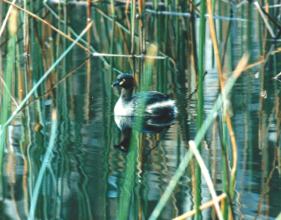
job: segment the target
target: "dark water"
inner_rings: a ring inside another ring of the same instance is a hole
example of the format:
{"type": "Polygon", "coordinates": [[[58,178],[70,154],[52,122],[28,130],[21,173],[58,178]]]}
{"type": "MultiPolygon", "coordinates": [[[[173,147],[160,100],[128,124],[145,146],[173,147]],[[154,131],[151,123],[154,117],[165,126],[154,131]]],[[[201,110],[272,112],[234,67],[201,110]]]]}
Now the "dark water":
{"type": "MultiPolygon", "coordinates": [[[[34,185],[49,141],[51,118],[51,109],[55,107],[58,113],[58,130],[51,163],[48,167],[41,187],[36,210],[36,219],[63,219],[67,220],[106,219],[117,219],[120,194],[123,186],[125,169],[127,161],[127,154],[113,147],[120,141],[121,133],[114,121],[113,108],[119,93],[111,88],[111,84],[117,73],[106,67],[103,61],[98,58],[91,58],[91,68],[88,77],[85,66],[78,71],[57,87],[55,96],[31,103],[29,111],[24,113],[25,121],[17,120],[9,129],[9,144],[14,147],[16,161],[13,161],[5,151],[5,171],[1,186],[0,210],[2,219],[27,219],[34,185]],[[42,127],[35,129],[38,116],[42,127]],[[14,167],[16,180],[13,180],[12,170],[10,166],[14,167]]],[[[258,67],[242,74],[234,88],[231,96],[233,115],[232,119],[238,147],[238,160],[236,194],[233,204],[236,219],[274,219],[281,212],[281,201],[280,110],[280,95],[281,83],[271,78],[281,71],[280,56],[276,55],[270,57],[267,65],[258,67]]],[[[135,174],[135,186],[131,194],[129,219],[147,219],[163,193],[187,149],[183,137],[194,138],[196,133],[196,95],[190,96],[195,87],[194,83],[195,77],[189,62],[191,58],[184,56],[189,51],[188,45],[189,36],[182,28],[178,33],[172,28],[185,26],[181,22],[190,22],[189,19],[154,17],[147,16],[147,37],[149,42],[158,42],[159,50],[164,51],[175,59],[177,69],[172,66],[165,60],[156,61],[152,72],[154,76],[152,89],[164,92],[176,99],[180,110],[179,116],[169,128],[161,132],[140,134],[138,146],[141,150],[137,163],[137,170],[135,174]],[[171,25],[171,32],[165,29],[171,25]],[[181,39],[186,36],[186,40],[176,40],[181,39]],[[165,36],[161,35],[163,29],[165,36]]],[[[223,191],[222,153],[218,134],[221,130],[220,124],[215,121],[206,136],[206,146],[202,148],[202,154],[216,187],[218,193],[223,191]]],[[[193,209],[192,179],[194,175],[189,167],[163,210],[159,219],[169,219],[193,209]]],[[[219,92],[217,74],[212,59],[211,46],[206,45],[206,72],[204,87],[204,113],[208,114],[219,92]]],[[[111,33],[113,27],[97,13],[95,23],[94,44],[100,52],[108,51],[108,42],[118,45],[125,39],[119,39],[120,35],[116,32],[113,40],[110,34],[103,38],[104,27],[111,33]]],[[[233,69],[242,54],[246,36],[241,33],[241,44],[233,41],[232,48],[233,54],[228,54],[226,59],[232,64],[228,68],[233,69]]],[[[75,49],[67,58],[65,70],[69,71],[83,61],[87,55],[79,49],[75,49]]],[[[130,63],[127,58],[114,58],[109,61],[123,71],[130,71],[130,63]]],[[[211,198],[204,180],[201,187],[203,203],[211,198]]],[[[260,56],[256,54],[258,49],[257,42],[253,41],[251,48],[252,62],[260,56]]],[[[203,214],[203,219],[211,219],[214,213],[208,208],[203,214]]],[[[245,24],[238,23],[232,27],[239,32],[245,30],[245,24]]],[[[115,46],[112,52],[117,53],[124,52],[122,47],[115,46]]],[[[136,69],[141,73],[142,61],[136,61],[136,69]]]]}

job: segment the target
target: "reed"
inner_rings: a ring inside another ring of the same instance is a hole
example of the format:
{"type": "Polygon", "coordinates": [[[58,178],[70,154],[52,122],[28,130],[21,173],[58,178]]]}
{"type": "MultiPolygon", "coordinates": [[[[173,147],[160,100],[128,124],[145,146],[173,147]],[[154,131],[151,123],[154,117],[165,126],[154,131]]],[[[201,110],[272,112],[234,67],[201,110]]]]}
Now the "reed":
{"type": "MultiPolygon", "coordinates": [[[[204,92],[203,88],[204,82],[204,71],[205,73],[204,66],[205,43],[206,21],[205,17],[206,9],[206,3],[205,1],[201,1],[200,6],[200,15],[199,36],[199,40],[198,61],[198,80],[197,85],[198,83],[197,100],[197,129],[200,129],[204,119],[204,92]]],[[[196,187],[195,204],[195,208],[198,212],[196,216],[196,219],[201,219],[200,206],[202,198],[201,197],[201,169],[196,164],[195,169],[196,187]]],[[[201,149],[201,145],[199,145],[198,148],[199,152],[201,149]]]]}
{"type": "Polygon", "coordinates": [[[13,92],[12,82],[14,73],[15,73],[15,65],[14,65],[16,54],[17,29],[17,24],[18,14],[17,10],[11,8],[10,12],[10,16],[8,22],[8,27],[9,37],[7,49],[7,57],[6,66],[2,83],[4,83],[4,88],[2,91],[1,109],[0,122],[1,125],[0,129],[0,133],[2,134],[0,138],[0,176],[2,176],[2,174],[3,168],[2,170],[3,162],[3,155],[4,149],[7,143],[6,141],[7,133],[7,126],[3,126],[9,117],[11,110],[12,112],[11,100],[13,100],[12,96],[13,92]]]}
{"type": "Polygon", "coordinates": [[[252,102],[259,96],[258,135],[254,134],[251,112],[243,114],[244,141],[237,138],[243,156],[238,162],[244,165],[240,174],[254,180],[256,167],[247,167],[247,160],[260,162],[261,187],[256,215],[271,217],[271,206],[274,200],[270,188],[281,168],[280,139],[280,40],[280,24],[276,18],[280,11],[276,0],[260,3],[246,3],[242,1],[235,6],[226,2],[213,0],[201,1],[200,6],[195,1],[169,0],[158,1],[132,0],[103,2],[97,1],[24,1],[20,4],[9,0],[2,0],[0,4],[0,125],[0,216],[8,219],[6,200],[11,199],[15,219],[56,218],[64,218],[69,210],[65,208],[69,189],[68,174],[74,171],[69,168],[75,166],[79,181],[77,200],[72,198],[79,211],[72,216],[78,219],[115,218],[122,219],[138,219],[150,217],[151,202],[158,202],[149,219],[168,218],[184,213],[174,219],[182,219],[193,216],[196,220],[202,218],[202,211],[214,206],[213,214],[220,219],[235,219],[234,213],[243,213],[243,203],[236,203],[236,178],[238,159],[237,144],[229,108],[230,89],[241,71],[249,70],[231,94],[235,104],[241,88],[245,98],[240,102],[252,111],[255,107],[252,102]],[[179,113],[176,125],[167,133],[169,144],[174,144],[173,155],[178,167],[167,188],[162,189],[170,175],[170,155],[158,135],[146,137],[137,131],[142,123],[142,118],[138,119],[132,133],[129,153],[124,155],[111,147],[119,135],[112,119],[112,109],[116,100],[109,88],[116,74],[114,69],[123,72],[133,72],[139,80],[139,90],[157,90],[175,96],[179,113]],[[204,121],[204,110],[209,103],[204,100],[204,76],[209,77],[215,65],[218,73],[220,94],[213,108],[204,121]],[[91,161],[94,165],[87,164],[84,143],[88,126],[96,123],[96,117],[103,123],[98,139],[92,133],[87,135],[94,143],[102,145],[103,149],[90,148],[101,157],[91,161]],[[221,155],[213,155],[213,151],[220,152],[217,147],[208,155],[207,151],[200,148],[203,138],[210,139],[205,133],[215,119],[219,129],[214,129],[212,137],[221,148],[221,155]],[[145,166],[150,159],[161,162],[150,165],[162,178],[156,195],[151,201],[151,181],[145,166]],[[83,100],[76,101],[71,91],[78,92],[76,80],[68,80],[79,71],[83,92],[83,100]],[[251,55],[250,64],[246,65],[247,57],[242,58],[231,77],[227,75],[235,66],[237,59],[246,49],[251,55]],[[88,25],[82,34],[77,33],[78,12],[83,18],[78,23],[88,25]],[[51,120],[51,135],[49,127],[49,100],[57,116],[51,120]],[[203,194],[208,189],[213,199],[203,204],[203,194]],[[147,142],[156,147],[147,155],[143,147],[147,142]],[[210,29],[213,54],[207,52],[210,46],[204,42],[209,36],[210,29]],[[208,170],[202,162],[201,149],[211,166],[208,170]],[[192,175],[186,174],[186,169],[192,157],[193,161],[192,175]],[[77,54],[87,57],[83,62],[76,64],[77,54]],[[192,197],[186,196],[187,189],[192,183],[192,197]],[[69,156],[69,148],[83,147],[69,156]],[[20,139],[16,139],[18,122],[21,127],[20,139]],[[201,181],[201,175],[208,180],[207,189],[201,181]],[[212,67],[206,58],[207,53],[213,58],[212,67]],[[92,173],[97,174],[98,180],[92,181],[92,173]],[[19,192],[23,201],[19,200],[14,192],[19,192]],[[74,56],[68,56],[77,45],[74,56]],[[69,69],[70,63],[76,63],[75,68],[69,69]],[[22,169],[22,178],[15,174],[22,169]],[[82,111],[75,112],[78,103],[82,111]],[[188,143],[196,131],[195,140],[188,143]],[[217,197],[215,190],[224,192],[217,197]],[[111,177],[116,177],[116,182],[110,182],[111,177]],[[159,201],[157,196],[165,190],[159,201]],[[209,29],[205,26],[208,17],[209,29]],[[256,94],[255,90],[260,91],[261,96],[256,94]],[[115,192],[109,196],[112,187],[115,192]],[[186,213],[186,207],[193,209],[186,213]],[[193,178],[191,184],[187,178],[193,178]],[[259,141],[252,141],[257,136],[259,141]]]}
{"type": "MultiPolygon", "coordinates": [[[[246,56],[241,59],[241,61],[237,67],[236,71],[234,71],[233,75],[228,79],[227,83],[223,89],[221,94],[217,99],[211,111],[207,117],[204,121],[201,127],[197,133],[194,140],[196,149],[204,137],[209,127],[215,119],[217,116],[219,109],[222,107],[223,103],[223,96],[229,94],[237,79],[242,72],[246,66],[248,59],[246,56]]],[[[152,220],[157,219],[168,200],[171,194],[175,188],[180,178],[183,174],[191,159],[192,159],[192,155],[191,151],[188,151],[184,156],[177,170],[174,175],[171,179],[165,191],[161,197],[158,203],[149,218],[149,220],[152,220]]]]}
{"type": "Polygon", "coordinates": [[[44,156],[44,158],[41,166],[39,172],[33,191],[31,199],[29,213],[28,220],[34,220],[35,218],[35,214],[39,193],[47,167],[49,166],[52,160],[53,152],[54,146],[55,148],[55,143],[58,123],[57,122],[57,114],[55,110],[53,110],[52,115],[52,124],[50,138],[48,147],[44,156]]]}
{"type": "MultiPolygon", "coordinates": [[[[230,186],[231,194],[232,195],[231,199],[233,199],[235,181],[236,177],[237,161],[237,146],[232,124],[230,116],[229,109],[227,109],[227,102],[229,102],[227,96],[224,96],[224,100],[225,104],[224,108],[225,125],[223,122],[223,128],[227,126],[232,148],[232,162],[230,186]]],[[[218,72],[218,76],[221,89],[223,89],[224,85],[224,80],[222,66],[221,60],[219,52],[218,42],[213,18],[212,19],[213,14],[211,2],[212,1],[208,0],[207,6],[208,10],[209,17],[208,17],[210,29],[211,40],[212,40],[215,56],[218,72]]],[[[223,134],[223,139],[222,146],[226,146],[226,140],[227,134],[226,129],[223,129],[223,134]]],[[[225,217],[233,218],[233,212],[232,214],[231,212],[229,217],[227,211],[225,211],[225,217]]],[[[227,180],[226,171],[224,180],[226,185],[227,180]]],[[[224,164],[223,168],[227,169],[227,164],[224,164]]]]}
{"type": "MultiPolygon", "coordinates": [[[[55,31],[59,34],[63,36],[65,38],[72,42],[76,41],[70,37],[62,31],[55,27],[47,21],[33,13],[33,12],[21,7],[14,3],[7,0],[4,0],[2,1],[24,12],[26,26],[29,28],[30,25],[26,22],[28,22],[26,16],[27,18],[27,14],[28,15],[32,17],[46,25],[55,31]]],[[[86,51],[88,51],[88,49],[84,46],[78,42],[76,42],[77,45],[86,51]]],[[[29,33],[28,32],[26,29],[25,34],[29,33]]]]}
{"type": "Polygon", "coordinates": [[[130,9],[131,10],[130,17],[130,29],[131,41],[131,45],[130,52],[131,54],[135,54],[135,37],[136,21],[136,0],[131,0],[130,9]]]}
{"type": "MultiPolygon", "coordinates": [[[[121,188],[120,198],[118,204],[118,210],[117,219],[128,219],[130,212],[130,205],[132,202],[133,197],[134,189],[136,185],[136,170],[137,160],[140,156],[142,149],[140,143],[140,135],[138,131],[140,130],[143,121],[143,117],[138,117],[136,120],[134,125],[132,129],[132,136],[131,136],[129,152],[127,156],[126,166],[124,176],[124,181],[121,188]]],[[[145,91],[150,89],[152,81],[152,73],[154,61],[153,59],[147,59],[144,64],[144,71],[142,77],[141,75],[140,89],[145,91]]],[[[155,56],[157,52],[157,47],[152,44],[148,51],[148,55],[155,56]]],[[[145,106],[144,99],[140,106],[139,110],[141,114],[144,110],[144,104],[145,106]]]]}
{"type": "Polygon", "coordinates": [[[118,219],[128,219],[128,218],[130,214],[132,199],[133,197],[136,179],[136,163],[139,153],[139,136],[138,132],[134,131],[132,133],[130,144],[130,149],[128,154],[127,157],[126,167],[124,175],[124,181],[121,187],[120,197],[118,203],[118,210],[117,215],[118,219]]]}
{"type": "Polygon", "coordinates": [[[79,39],[87,32],[90,27],[92,23],[90,23],[81,33],[78,37],[62,54],[53,64],[43,75],[37,82],[19,105],[14,111],[8,119],[3,123],[1,133],[0,131],[0,135],[1,137],[3,133],[3,129],[5,129],[11,122],[21,110],[22,108],[33,94],[35,93],[37,89],[41,84],[43,82],[44,82],[47,77],[51,74],[53,70],[60,62],[70,51],[76,44],[79,39]]]}
{"type": "MultiPolygon", "coordinates": [[[[0,32],[0,37],[2,36],[5,30],[6,26],[8,22],[9,17],[11,14],[13,10],[12,6],[11,5],[8,9],[8,10],[4,19],[1,25],[0,32]]],[[[14,4],[16,0],[14,0],[12,3],[14,4]]]]}

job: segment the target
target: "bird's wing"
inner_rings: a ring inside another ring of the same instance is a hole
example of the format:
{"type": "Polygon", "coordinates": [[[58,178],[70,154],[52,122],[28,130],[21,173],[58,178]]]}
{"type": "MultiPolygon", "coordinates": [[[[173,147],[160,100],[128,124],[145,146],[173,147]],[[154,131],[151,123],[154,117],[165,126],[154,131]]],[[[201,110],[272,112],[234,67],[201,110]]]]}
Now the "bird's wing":
{"type": "Polygon", "coordinates": [[[141,92],[134,95],[133,98],[135,104],[138,105],[144,100],[145,105],[149,105],[158,102],[160,102],[168,100],[169,98],[168,96],[162,93],[155,91],[151,91],[147,92],[141,92]]]}

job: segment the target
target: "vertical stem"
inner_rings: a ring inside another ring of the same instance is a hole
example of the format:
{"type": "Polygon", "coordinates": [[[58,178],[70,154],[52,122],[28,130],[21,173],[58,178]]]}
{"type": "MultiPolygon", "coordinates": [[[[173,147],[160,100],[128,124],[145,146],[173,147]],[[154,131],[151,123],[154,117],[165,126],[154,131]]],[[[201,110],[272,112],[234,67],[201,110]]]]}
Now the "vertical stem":
{"type": "Polygon", "coordinates": [[[124,184],[123,182],[120,194],[120,198],[118,206],[118,210],[117,219],[124,220],[128,219],[128,217],[130,213],[130,204],[134,201],[132,200],[133,196],[132,196],[134,191],[136,170],[136,163],[139,152],[138,147],[139,149],[139,139],[138,134],[135,130],[134,132],[133,130],[130,143],[130,150],[127,156],[127,161],[124,179],[124,184]]]}
{"type": "Polygon", "coordinates": [[[58,125],[56,112],[57,111],[53,110],[52,115],[52,121],[50,138],[49,142],[48,147],[44,156],[44,158],[38,174],[38,176],[36,180],[36,185],[35,183],[33,194],[31,198],[31,204],[29,212],[28,220],[33,220],[35,219],[36,209],[38,199],[40,191],[41,186],[43,182],[43,179],[45,175],[47,168],[50,164],[53,156],[53,149],[55,145],[56,136],[57,130],[57,123],[58,125]]]}
{"type": "MultiPolygon", "coordinates": [[[[124,220],[128,219],[130,211],[130,206],[134,203],[133,196],[132,196],[135,191],[136,177],[136,169],[137,161],[140,156],[141,148],[140,139],[138,130],[142,127],[143,117],[137,117],[134,125],[132,129],[132,134],[130,142],[129,152],[127,156],[125,175],[120,194],[120,198],[118,206],[118,210],[117,219],[124,220]]],[[[152,72],[154,61],[153,59],[146,59],[145,64],[142,80],[140,84],[141,90],[149,90],[152,80],[152,72]]],[[[148,55],[155,56],[157,53],[157,47],[153,45],[148,49],[148,55]]],[[[142,115],[143,113],[145,105],[143,98],[140,103],[140,108],[138,109],[142,115]]]]}
{"type": "MultiPolygon", "coordinates": [[[[24,117],[22,118],[22,122],[24,130],[22,139],[21,144],[22,151],[24,155],[24,168],[23,183],[24,205],[24,211],[27,216],[28,210],[28,201],[29,203],[28,186],[29,183],[28,178],[29,169],[30,164],[28,164],[27,155],[28,146],[30,142],[29,141],[31,136],[30,131],[30,113],[28,105],[25,111],[26,118],[24,117]]],[[[30,53],[29,36],[29,21],[28,16],[26,13],[22,13],[23,15],[23,48],[26,60],[25,59],[25,64],[23,68],[23,86],[24,90],[22,95],[24,96],[19,98],[21,102],[24,98],[25,93],[28,88],[28,83],[27,81],[30,70],[30,66],[29,59],[26,58],[30,56],[26,56],[30,53]]],[[[27,10],[27,0],[24,0],[24,9],[27,10]]]]}
{"type": "MultiPolygon", "coordinates": [[[[86,87],[85,104],[85,119],[88,120],[89,118],[89,113],[90,97],[91,79],[91,59],[87,59],[86,66],[86,87]]],[[[87,24],[88,26],[90,22],[91,24],[91,15],[92,17],[91,8],[91,0],[87,0],[87,24]]],[[[90,55],[91,47],[91,30],[87,31],[87,38],[88,52],[89,50],[88,55],[90,55]]]]}
{"type": "MultiPolygon", "coordinates": [[[[112,17],[115,17],[115,9],[114,0],[110,0],[110,6],[112,17]]],[[[86,0],[88,1],[88,5],[90,1],[91,3],[91,0],[86,0]]]]}
{"type": "Polygon", "coordinates": [[[138,0],[138,4],[139,8],[138,6],[139,22],[139,42],[140,52],[143,53],[145,52],[145,35],[143,21],[143,8],[144,0],[138,0]]]}
{"type": "MultiPolygon", "coordinates": [[[[219,51],[218,43],[216,34],[214,21],[213,17],[212,4],[211,0],[207,0],[207,7],[209,16],[208,17],[210,29],[210,33],[213,46],[215,55],[215,58],[217,66],[219,80],[221,91],[224,87],[225,83],[223,76],[222,64],[221,61],[219,51]]],[[[232,124],[229,113],[226,110],[225,115],[225,119],[229,134],[231,142],[232,148],[232,159],[231,178],[231,182],[230,187],[232,197],[234,194],[234,190],[236,177],[237,161],[237,146],[235,136],[233,129],[232,124]]],[[[232,219],[232,216],[229,218],[232,219]]],[[[233,197],[230,198],[233,199],[233,197]]]]}
{"type": "MultiPolygon", "coordinates": [[[[0,47],[0,72],[2,72],[3,68],[3,64],[2,61],[3,63],[2,58],[2,47],[0,47]]],[[[4,14],[3,13],[3,4],[4,3],[0,2],[0,15],[4,14]]],[[[0,16],[0,24],[3,24],[2,16],[0,16]]]]}
{"type": "Polygon", "coordinates": [[[131,0],[131,15],[130,13],[131,17],[130,19],[131,21],[131,52],[130,50],[131,54],[134,54],[135,50],[134,43],[135,31],[135,27],[136,21],[135,23],[136,13],[136,0],[131,0]]]}
{"type": "Polygon", "coordinates": [[[17,27],[17,10],[12,8],[11,13],[8,21],[9,37],[7,50],[7,54],[6,67],[4,71],[4,81],[6,85],[6,89],[3,89],[2,92],[3,96],[2,97],[1,108],[0,123],[2,126],[0,129],[1,133],[3,133],[3,134],[0,139],[0,175],[1,177],[3,171],[2,167],[3,163],[3,154],[6,143],[6,138],[7,127],[4,127],[3,125],[7,120],[11,111],[11,105],[12,83],[12,77],[14,74],[14,63],[16,59],[16,55],[17,27]]]}
{"type": "MultiPolygon", "coordinates": [[[[223,190],[226,192],[228,192],[229,186],[228,182],[229,180],[229,172],[227,151],[227,128],[225,123],[222,123],[222,132],[221,143],[222,153],[221,158],[222,158],[221,162],[222,172],[222,178],[223,190]]],[[[223,209],[223,215],[224,219],[228,219],[228,213],[229,215],[228,208],[228,201],[226,200],[222,203],[224,204],[223,209]]]]}
{"type": "MultiPolygon", "coordinates": [[[[198,59],[199,57],[198,66],[198,82],[197,113],[197,129],[199,130],[203,122],[204,114],[204,95],[203,97],[204,92],[203,88],[204,70],[204,64],[205,42],[206,21],[205,17],[206,9],[206,2],[203,0],[200,5],[200,16],[199,37],[199,44],[198,59]]],[[[197,211],[196,218],[197,219],[201,219],[201,215],[199,207],[200,207],[201,201],[201,177],[201,172],[200,168],[196,162],[195,168],[195,172],[197,183],[197,188],[195,200],[195,207],[197,211]]],[[[201,145],[199,145],[198,148],[199,152],[201,149],[201,145]]]]}
{"type": "Polygon", "coordinates": [[[206,5],[205,1],[201,1],[200,8],[200,27],[199,34],[200,35],[199,42],[199,50],[198,54],[199,58],[198,67],[198,71],[199,75],[198,80],[198,111],[200,114],[197,126],[201,126],[203,119],[203,94],[203,86],[204,66],[204,62],[205,46],[205,42],[206,22],[205,16],[206,10],[206,5]]]}
{"type": "Polygon", "coordinates": [[[153,7],[156,11],[158,7],[158,0],[153,0],[153,7]]]}

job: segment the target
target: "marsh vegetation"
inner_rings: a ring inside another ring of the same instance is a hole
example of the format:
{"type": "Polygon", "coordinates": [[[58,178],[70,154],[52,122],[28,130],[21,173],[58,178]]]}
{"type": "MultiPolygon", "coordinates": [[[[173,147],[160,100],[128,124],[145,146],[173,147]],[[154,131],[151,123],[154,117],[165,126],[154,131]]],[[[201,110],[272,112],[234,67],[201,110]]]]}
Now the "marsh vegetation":
{"type": "Polygon", "coordinates": [[[266,1],[203,1],[161,0],[56,1],[0,0],[0,209],[0,219],[64,219],[68,220],[107,219],[201,219],[273,219],[280,215],[281,209],[281,75],[281,7],[278,0],[266,1]],[[167,94],[176,101],[178,112],[177,119],[162,129],[144,131],[145,118],[136,119],[130,126],[127,154],[115,147],[126,133],[116,126],[112,110],[120,94],[110,86],[120,72],[132,73],[137,80],[137,91],[156,90],[167,94]]]}

